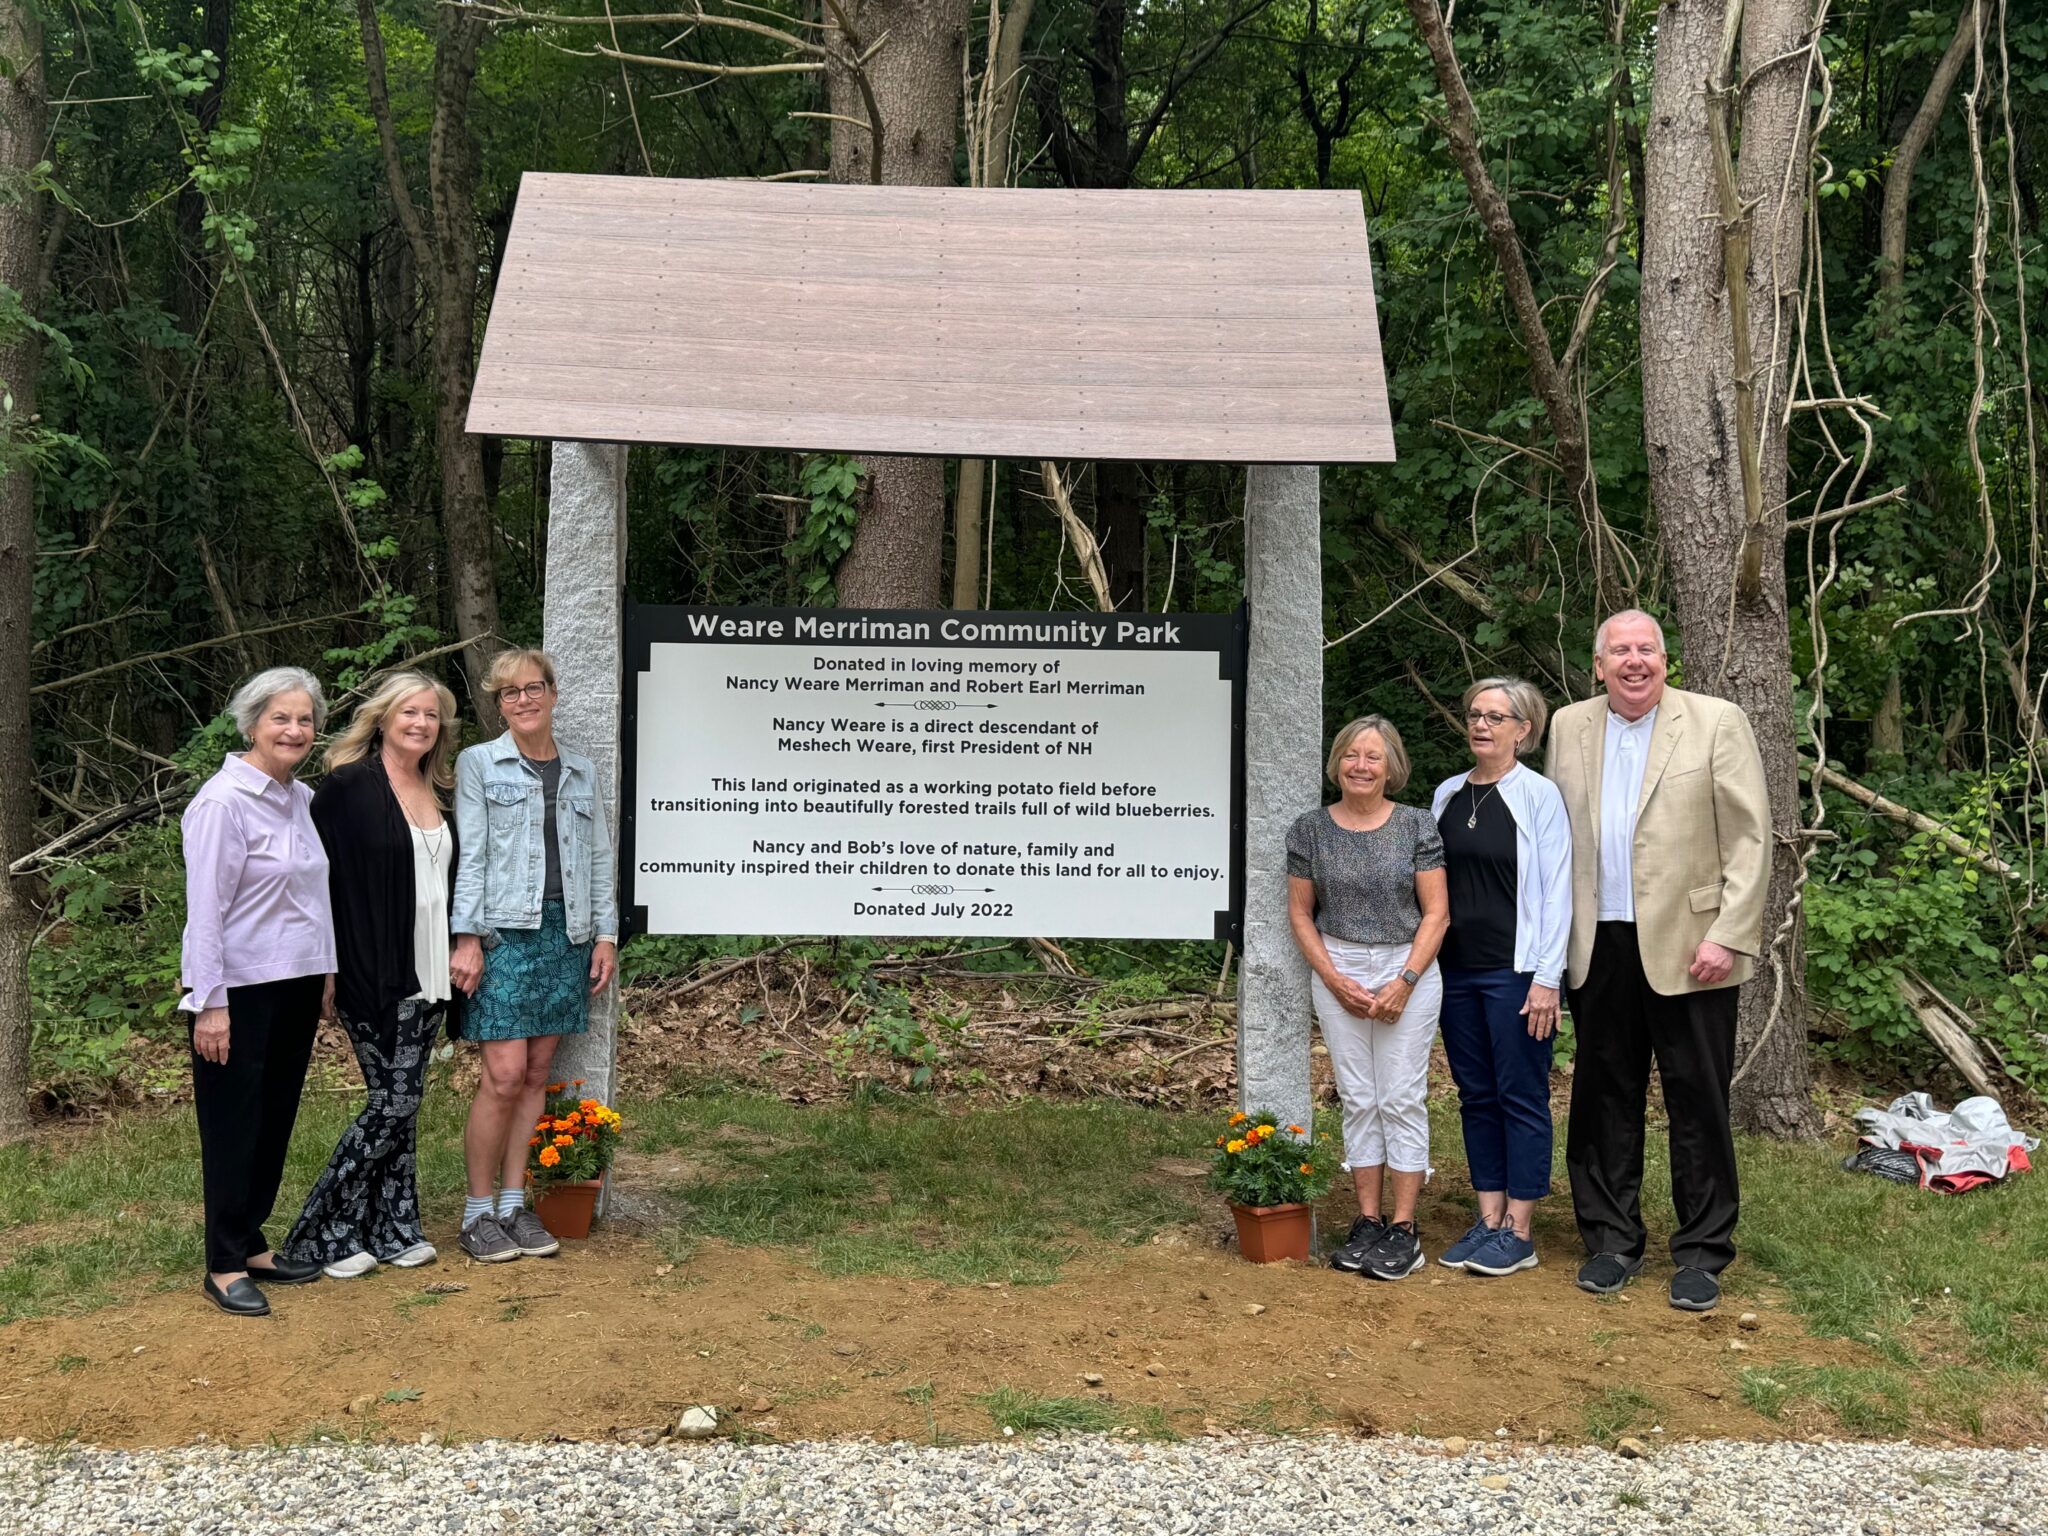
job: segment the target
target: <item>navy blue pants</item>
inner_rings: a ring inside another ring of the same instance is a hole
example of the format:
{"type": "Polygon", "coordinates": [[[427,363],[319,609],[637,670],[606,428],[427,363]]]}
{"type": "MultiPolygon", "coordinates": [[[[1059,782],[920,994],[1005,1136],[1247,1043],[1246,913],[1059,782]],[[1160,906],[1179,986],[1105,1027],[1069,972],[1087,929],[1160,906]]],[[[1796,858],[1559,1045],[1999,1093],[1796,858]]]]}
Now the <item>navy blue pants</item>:
{"type": "Polygon", "coordinates": [[[1504,1191],[1511,1200],[1535,1200],[1549,1194],[1553,1147],[1549,1085],[1554,1039],[1532,1039],[1521,1011],[1533,977],[1509,970],[1475,971],[1442,967],[1443,997],[1440,1024],[1445,1051],[1459,1093],[1464,1142],[1474,1191],[1504,1191]]]}

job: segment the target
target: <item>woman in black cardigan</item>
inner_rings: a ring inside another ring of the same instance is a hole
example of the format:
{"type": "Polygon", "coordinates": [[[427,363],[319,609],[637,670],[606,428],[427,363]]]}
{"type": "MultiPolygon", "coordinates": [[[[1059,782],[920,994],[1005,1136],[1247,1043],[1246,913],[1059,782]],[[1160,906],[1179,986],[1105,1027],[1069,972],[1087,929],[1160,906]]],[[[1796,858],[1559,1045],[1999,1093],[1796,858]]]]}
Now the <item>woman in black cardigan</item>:
{"type": "Polygon", "coordinates": [[[342,1137],[284,1246],[292,1258],[322,1264],[325,1274],[338,1280],[367,1274],[383,1263],[410,1268],[432,1262],[437,1255],[422,1233],[416,1184],[415,1132],[431,1050],[442,1023],[464,1000],[451,981],[449,922],[457,849],[454,822],[442,809],[441,794],[453,787],[454,701],[448,689],[416,671],[389,677],[361,706],[325,758],[330,772],[314,794],[311,815],[328,855],[337,952],[335,1007],[355,1049],[369,1095],[364,1109],[342,1137]]]}

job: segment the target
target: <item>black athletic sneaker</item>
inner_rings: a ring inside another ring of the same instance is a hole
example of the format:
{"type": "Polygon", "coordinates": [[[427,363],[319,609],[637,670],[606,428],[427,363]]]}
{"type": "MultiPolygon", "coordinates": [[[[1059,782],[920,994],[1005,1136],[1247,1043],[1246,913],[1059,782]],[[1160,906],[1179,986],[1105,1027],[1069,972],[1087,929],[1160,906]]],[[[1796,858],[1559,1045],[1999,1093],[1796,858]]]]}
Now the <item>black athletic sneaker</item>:
{"type": "Polygon", "coordinates": [[[1423,1266],[1426,1260],[1413,1222],[1389,1224],[1378,1242],[1367,1255],[1362,1272],[1371,1278],[1389,1281],[1404,1278],[1423,1266]]]}
{"type": "Polygon", "coordinates": [[[1619,1293],[1640,1268],[1641,1259],[1629,1259],[1619,1254],[1603,1253],[1592,1256],[1581,1268],[1576,1281],[1579,1288],[1594,1294],[1607,1295],[1619,1293]]]}
{"type": "Polygon", "coordinates": [[[1363,1268],[1368,1254],[1381,1239],[1386,1230],[1385,1224],[1379,1217],[1360,1215],[1354,1221],[1344,1242],[1332,1252],[1329,1260],[1331,1267],[1344,1272],[1356,1272],[1363,1268]]]}
{"type": "Polygon", "coordinates": [[[1718,1305],[1721,1293],[1717,1278],[1709,1272],[1693,1267],[1682,1267],[1675,1272],[1670,1287],[1670,1303],[1674,1308],[1696,1312],[1704,1312],[1714,1309],[1718,1305]]]}

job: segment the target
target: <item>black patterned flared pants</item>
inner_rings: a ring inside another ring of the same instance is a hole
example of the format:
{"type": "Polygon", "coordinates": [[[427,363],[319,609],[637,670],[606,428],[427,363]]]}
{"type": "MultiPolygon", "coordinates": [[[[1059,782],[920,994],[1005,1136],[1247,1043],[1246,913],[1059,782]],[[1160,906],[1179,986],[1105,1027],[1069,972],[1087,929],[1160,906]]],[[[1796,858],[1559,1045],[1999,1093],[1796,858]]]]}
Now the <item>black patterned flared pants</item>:
{"type": "Polygon", "coordinates": [[[416,1181],[416,1126],[431,1049],[442,1018],[442,1009],[410,998],[397,1004],[388,1053],[376,1024],[342,1016],[368,1088],[366,1105],[341,1139],[310,1195],[283,1249],[292,1259],[330,1264],[362,1251],[384,1261],[423,1241],[416,1181]]]}

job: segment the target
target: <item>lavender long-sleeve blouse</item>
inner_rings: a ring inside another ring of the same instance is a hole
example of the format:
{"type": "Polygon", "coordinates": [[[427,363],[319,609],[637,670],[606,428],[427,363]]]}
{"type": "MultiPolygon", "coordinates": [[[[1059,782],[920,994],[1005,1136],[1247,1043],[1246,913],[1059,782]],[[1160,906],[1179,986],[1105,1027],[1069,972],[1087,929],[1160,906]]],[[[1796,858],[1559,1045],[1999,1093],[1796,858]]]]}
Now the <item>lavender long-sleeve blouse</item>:
{"type": "Polygon", "coordinates": [[[190,1013],[227,1005],[227,989],[335,971],[336,966],[327,856],[310,816],[311,791],[301,783],[283,784],[233,753],[190,803],[182,818],[187,886],[187,918],[183,938],[181,978],[188,990],[179,1006],[190,1013]]]}

